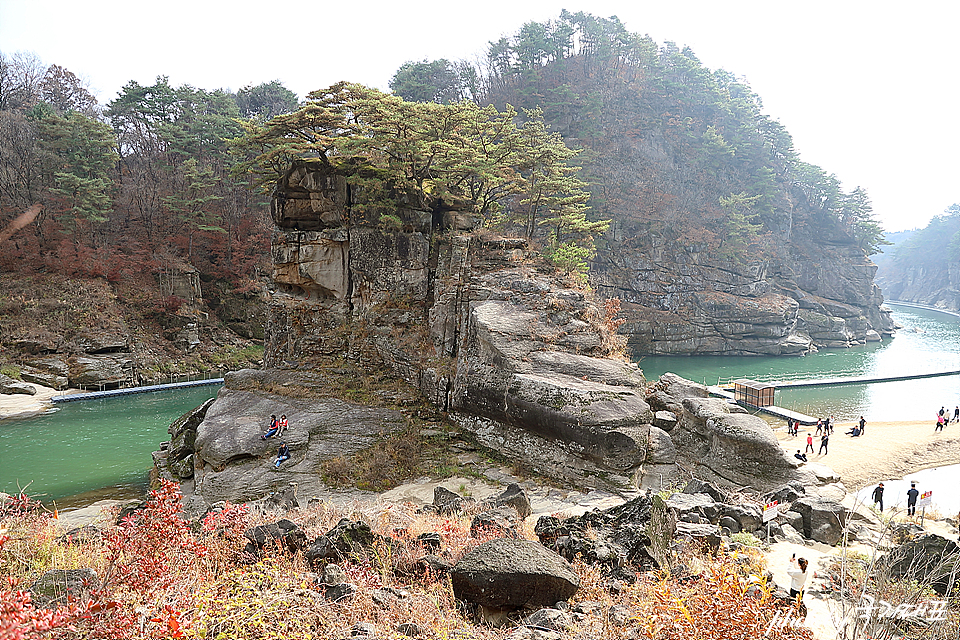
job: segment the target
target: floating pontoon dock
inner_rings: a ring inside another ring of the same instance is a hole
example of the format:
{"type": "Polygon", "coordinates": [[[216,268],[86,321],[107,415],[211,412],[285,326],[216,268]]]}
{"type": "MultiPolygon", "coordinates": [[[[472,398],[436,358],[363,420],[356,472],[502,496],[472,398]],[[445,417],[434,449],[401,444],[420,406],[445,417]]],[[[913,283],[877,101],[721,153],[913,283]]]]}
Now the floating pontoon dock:
{"type": "Polygon", "coordinates": [[[127,395],[183,388],[223,384],[224,378],[213,378],[209,379],[162,384],[97,391],[58,395],[51,398],[52,402],[56,403],[80,401],[127,395]]]}

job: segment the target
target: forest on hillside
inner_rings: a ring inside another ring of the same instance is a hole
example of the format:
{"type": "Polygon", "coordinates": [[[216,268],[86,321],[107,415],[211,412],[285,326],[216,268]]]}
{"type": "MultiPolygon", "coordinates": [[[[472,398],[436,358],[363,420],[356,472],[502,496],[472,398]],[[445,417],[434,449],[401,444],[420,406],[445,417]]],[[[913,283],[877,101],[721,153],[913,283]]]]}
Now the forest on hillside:
{"type": "Polygon", "coordinates": [[[11,238],[0,258],[4,271],[51,271],[73,276],[97,276],[112,280],[155,276],[172,260],[182,260],[199,269],[205,280],[217,279],[238,287],[246,286],[264,261],[270,241],[263,213],[264,197],[249,189],[247,177],[230,175],[237,159],[230,154],[227,141],[240,135],[242,119],[266,118],[297,107],[297,96],[275,81],[231,93],[170,84],[163,76],[147,87],[130,81],[113,101],[101,106],[74,72],[56,64],[47,65],[28,52],[0,56],[0,229],[7,228],[11,238]],[[19,231],[7,227],[19,217],[19,231]]]}
{"type": "MultiPolygon", "coordinates": [[[[614,221],[608,235],[629,246],[657,237],[698,245],[735,258],[748,250],[768,251],[790,238],[796,226],[813,225],[823,237],[853,242],[872,254],[882,242],[882,231],[873,218],[868,195],[860,188],[844,194],[837,177],[798,158],[787,130],[762,112],[762,102],[745,81],[726,71],[706,69],[691,50],[629,32],[617,19],[564,11],[557,20],[526,23],[517,34],[490,42],[483,65],[441,60],[405,63],[390,84],[394,94],[409,101],[450,104],[464,101],[514,110],[522,121],[527,110],[539,109],[549,128],[582,153],[562,161],[583,167],[579,175],[589,192],[590,219],[614,221]]],[[[297,96],[275,81],[231,92],[172,86],[162,76],[150,87],[129,82],[114,101],[100,106],[74,73],[58,65],[45,65],[30,54],[0,55],[0,223],[4,227],[33,205],[41,204],[40,213],[1,258],[6,269],[52,269],[112,277],[151,270],[159,253],[170,252],[200,269],[203,274],[242,286],[262,263],[267,243],[262,194],[250,189],[251,175],[231,170],[246,160],[228,142],[244,134],[244,123],[260,124],[298,109],[297,96]]],[[[528,236],[539,232],[536,224],[527,227],[528,236]]]]}
{"type": "Polygon", "coordinates": [[[630,32],[616,19],[564,11],[557,20],[526,23],[517,34],[491,42],[479,66],[465,61],[429,60],[405,63],[394,75],[390,89],[408,100],[448,103],[464,99],[502,107],[541,108],[545,121],[573,147],[584,150],[575,160],[584,167],[581,176],[589,186],[592,217],[614,221],[606,237],[618,247],[648,245],[657,241],[695,245],[720,256],[737,259],[750,255],[774,253],[800,230],[821,242],[855,244],[871,255],[883,244],[882,230],[874,218],[868,194],[859,187],[846,194],[836,176],[799,159],[787,130],[762,112],[762,102],[745,81],[724,70],[704,68],[692,50],[630,32]]]}
{"type": "MultiPolygon", "coordinates": [[[[559,267],[583,273],[589,265],[623,273],[622,255],[631,260],[683,260],[661,251],[682,248],[717,264],[768,262],[787,292],[798,264],[837,262],[819,250],[825,245],[866,257],[885,243],[867,194],[861,187],[845,193],[837,176],[798,158],[787,130],[764,112],[762,102],[745,81],[726,70],[708,70],[690,49],[629,32],[617,19],[564,11],[556,20],[526,23],[516,34],[492,41],[479,64],[441,59],[407,62],[393,76],[390,94],[349,82],[313,92],[302,102],[277,80],[231,92],[173,85],[163,76],[147,87],[130,81],[111,102],[101,106],[71,70],[43,63],[29,53],[0,54],[0,232],[6,236],[0,266],[5,272],[103,279],[158,314],[175,313],[180,302],[159,286],[169,271],[197,269],[211,310],[226,296],[262,291],[269,262],[270,227],[266,204],[270,189],[292,160],[306,159],[356,168],[353,179],[368,195],[371,177],[426,202],[449,200],[474,206],[484,224],[523,234],[559,267]]],[[[386,211],[377,218],[381,227],[400,230],[399,219],[386,211]]],[[[820,292],[864,304],[864,293],[820,292]]],[[[691,301],[674,296],[670,313],[691,301]]],[[[618,283],[601,294],[619,296],[618,283]]]]}

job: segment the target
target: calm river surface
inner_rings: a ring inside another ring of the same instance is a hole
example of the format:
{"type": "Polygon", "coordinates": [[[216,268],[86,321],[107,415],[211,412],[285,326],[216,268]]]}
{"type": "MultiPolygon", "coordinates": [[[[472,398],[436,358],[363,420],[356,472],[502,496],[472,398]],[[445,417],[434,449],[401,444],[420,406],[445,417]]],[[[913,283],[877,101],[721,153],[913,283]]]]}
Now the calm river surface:
{"type": "Polygon", "coordinates": [[[149,469],[152,465],[151,452],[158,450],[161,442],[169,439],[167,428],[173,420],[217,393],[219,386],[203,386],[59,404],[57,411],[31,419],[0,421],[0,491],[13,494],[23,487],[29,495],[39,497],[47,503],[56,499],[58,506],[89,504],[101,498],[114,498],[140,495],[147,485],[149,469]]]}
{"type": "MultiPolygon", "coordinates": [[[[832,349],[801,357],[648,357],[636,359],[648,380],[655,380],[664,372],[672,372],[697,382],[715,386],[720,379],[747,378],[764,381],[789,379],[871,375],[889,376],[938,371],[960,371],[960,317],[945,313],[891,304],[894,320],[903,326],[891,340],[851,349],[832,349]]],[[[960,375],[899,382],[778,390],[775,397],[777,405],[816,417],[834,415],[839,421],[850,421],[862,415],[869,421],[934,420],[940,406],[960,406],[960,375]]]]}

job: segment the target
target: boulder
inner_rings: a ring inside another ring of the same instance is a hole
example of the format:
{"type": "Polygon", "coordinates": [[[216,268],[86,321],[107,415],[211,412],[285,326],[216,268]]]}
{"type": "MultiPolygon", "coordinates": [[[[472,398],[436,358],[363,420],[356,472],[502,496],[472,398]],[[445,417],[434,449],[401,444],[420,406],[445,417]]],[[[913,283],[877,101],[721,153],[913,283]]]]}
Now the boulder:
{"type": "Polygon", "coordinates": [[[655,568],[668,568],[670,561],[669,544],[676,526],[674,514],[660,498],[641,495],[624,504],[604,510],[592,510],[580,516],[562,520],[553,516],[541,516],[535,527],[535,532],[543,545],[556,551],[569,560],[579,558],[586,563],[598,565],[606,574],[630,581],[636,578],[631,566],[645,570],[655,568]]]}
{"type": "Polygon", "coordinates": [[[678,521],[684,520],[684,516],[693,512],[698,516],[697,521],[705,521],[715,524],[720,516],[721,506],[716,503],[710,495],[702,494],[673,493],[666,501],[667,506],[675,513],[678,521]]]}
{"type": "Polygon", "coordinates": [[[699,479],[691,479],[685,486],[682,493],[687,494],[705,494],[710,496],[716,503],[724,503],[728,500],[725,493],[713,484],[699,479]]]}
{"type": "Polygon", "coordinates": [[[703,523],[698,523],[676,522],[676,536],[679,538],[685,538],[695,544],[715,552],[719,549],[722,541],[720,532],[715,524],[703,523]]]}
{"type": "Polygon", "coordinates": [[[935,534],[925,534],[894,547],[881,561],[893,578],[900,580],[914,580],[923,585],[929,585],[941,596],[953,593],[955,588],[960,582],[960,546],[954,541],[935,534]]]}
{"type": "Polygon", "coordinates": [[[400,544],[392,539],[372,532],[368,524],[358,521],[353,521],[347,518],[342,518],[333,528],[326,533],[318,537],[304,549],[304,557],[310,567],[329,562],[338,562],[371,552],[375,546],[380,546],[385,551],[396,547],[400,544]]]}
{"type": "Polygon", "coordinates": [[[0,394],[5,394],[10,395],[15,394],[32,395],[36,395],[36,388],[31,384],[20,381],[0,373],[0,394]]]}
{"type": "Polygon", "coordinates": [[[352,600],[355,596],[358,589],[356,585],[344,582],[325,586],[323,590],[324,597],[329,601],[335,603],[346,602],[352,600]]]}
{"type": "Polygon", "coordinates": [[[797,531],[803,531],[803,516],[796,511],[790,510],[782,513],[778,517],[778,521],[783,525],[788,525],[797,531]]]}
{"type": "Polygon", "coordinates": [[[306,546],[306,534],[294,523],[283,518],[275,523],[255,526],[244,533],[244,537],[250,541],[244,551],[254,557],[260,557],[265,550],[269,551],[273,549],[284,549],[293,554],[306,546]]]}
{"type": "Polygon", "coordinates": [[[762,510],[759,506],[747,503],[739,504],[724,504],[720,505],[722,517],[729,517],[735,520],[743,531],[751,532],[755,531],[761,527],[763,523],[762,518],[763,515],[762,510]]]}
{"type": "Polygon", "coordinates": [[[778,504],[791,503],[806,493],[804,486],[798,481],[792,481],[764,494],[764,499],[765,503],[776,501],[778,504]]]}
{"type": "Polygon", "coordinates": [[[795,501],[791,508],[802,516],[804,537],[830,545],[836,545],[843,538],[843,530],[847,521],[848,511],[840,503],[815,497],[806,496],[795,501]]]}
{"type": "Polygon", "coordinates": [[[527,626],[542,628],[557,632],[564,632],[572,625],[573,620],[569,613],[553,608],[542,608],[532,613],[523,620],[523,624],[527,626]]]}
{"type": "Polygon", "coordinates": [[[739,533],[742,529],[741,525],[738,520],[730,516],[725,515],[720,518],[718,522],[718,526],[730,533],[739,533]]]}
{"type": "Polygon", "coordinates": [[[453,590],[456,598],[487,607],[505,609],[533,609],[550,606],[558,602],[566,601],[576,593],[580,586],[579,579],[568,562],[558,554],[535,542],[526,540],[496,539],[484,543],[467,552],[456,564],[451,572],[453,590]]]}
{"type": "Polygon", "coordinates": [[[460,514],[471,509],[476,506],[476,502],[473,498],[463,497],[452,491],[441,486],[437,486],[434,490],[434,499],[432,505],[433,511],[442,515],[453,515],[460,514]]]}
{"type": "Polygon", "coordinates": [[[497,507],[504,506],[508,506],[514,509],[521,519],[528,517],[532,512],[530,500],[525,491],[516,483],[511,483],[504,492],[488,501],[483,504],[489,504],[497,507]]]}
{"type": "Polygon", "coordinates": [[[71,600],[80,600],[90,592],[100,588],[100,580],[96,572],[88,567],[81,569],[53,569],[46,572],[32,584],[30,588],[32,599],[36,606],[43,607],[51,607],[66,603],[71,600]]]}
{"type": "Polygon", "coordinates": [[[518,518],[515,510],[511,507],[500,507],[479,513],[472,520],[470,528],[470,535],[475,538],[486,537],[511,538],[518,538],[522,537],[516,527],[518,518]]]}
{"type": "Polygon", "coordinates": [[[713,476],[735,484],[756,486],[763,488],[794,474],[797,464],[782,449],[770,426],[760,418],[746,413],[731,413],[733,408],[718,399],[706,398],[688,398],[683,401],[684,417],[682,425],[675,428],[671,435],[679,446],[686,448],[687,453],[698,457],[699,468],[713,476]]]}
{"type": "Polygon", "coordinates": [[[85,525],[71,529],[57,539],[58,544],[75,544],[80,545],[98,543],[102,540],[102,533],[99,528],[93,525],[85,525]]]}

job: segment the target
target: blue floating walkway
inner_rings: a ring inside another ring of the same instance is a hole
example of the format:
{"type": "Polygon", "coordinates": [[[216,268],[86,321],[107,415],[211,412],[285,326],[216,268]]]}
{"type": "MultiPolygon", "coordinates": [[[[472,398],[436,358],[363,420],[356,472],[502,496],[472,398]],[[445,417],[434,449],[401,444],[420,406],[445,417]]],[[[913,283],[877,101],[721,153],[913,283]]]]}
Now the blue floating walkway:
{"type": "Polygon", "coordinates": [[[838,377],[819,379],[770,381],[769,384],[781,388],[790,388],[839,385],[850,384],[866,384],[921,379],[946,376],[953,376],[960,375],[960,370],[913,374],[886,376],[871,375],[838,377]]]}
{"type": "Polygon", "coordinates": [[[153,385],[89,392],[52,396],[51,401],[55,403],[69,402],[89,400],[157,391],[202,386],[223,384],[224,378],[213,378],[209,379],[153,385]]]}

